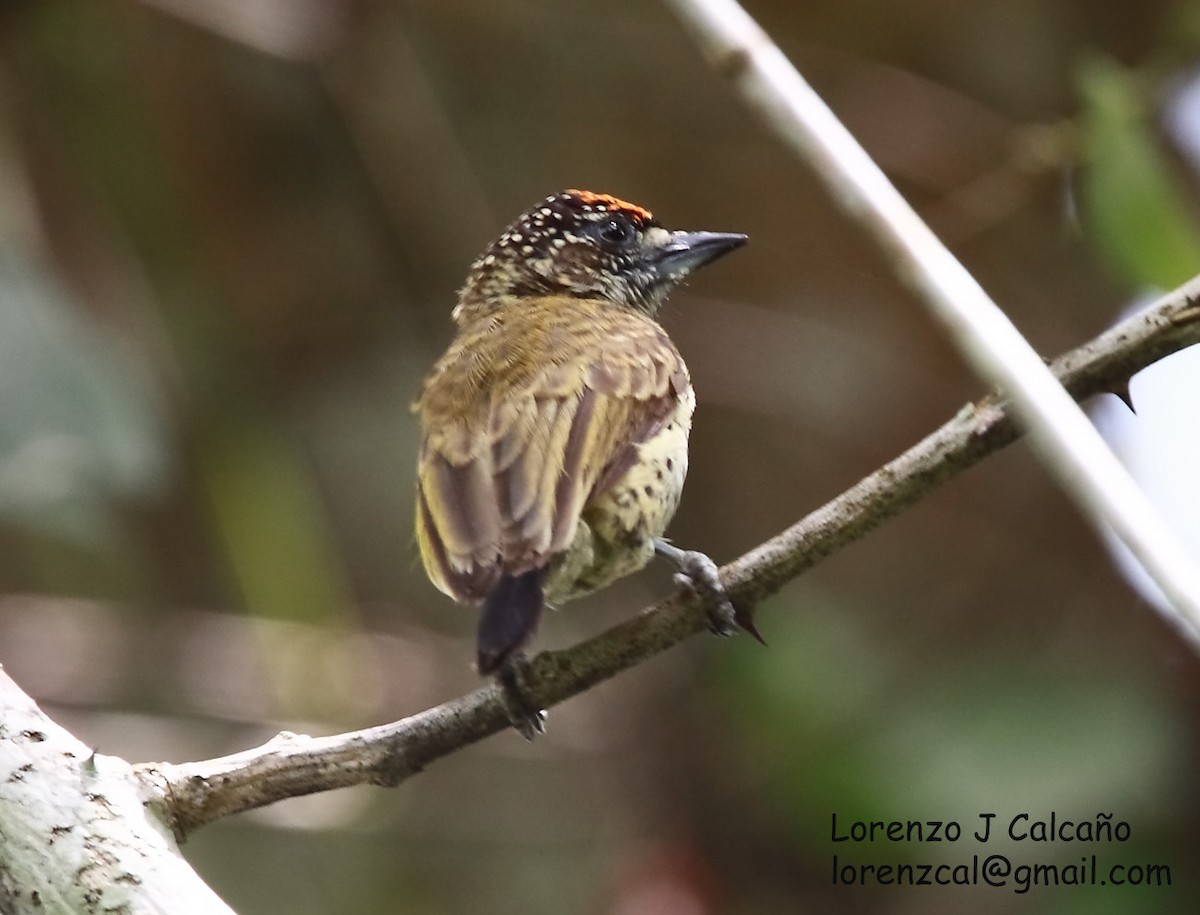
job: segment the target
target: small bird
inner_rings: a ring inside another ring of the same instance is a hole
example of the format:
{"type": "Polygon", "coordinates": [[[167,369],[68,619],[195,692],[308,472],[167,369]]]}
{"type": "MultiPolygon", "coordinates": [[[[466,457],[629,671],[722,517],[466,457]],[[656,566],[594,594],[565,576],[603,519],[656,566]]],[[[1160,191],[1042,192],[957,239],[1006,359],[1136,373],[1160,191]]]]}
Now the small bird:
{"type": "Polygon", "coordinates": [[[473,263],[453,311],[457,337],[426,378],[415,406],[422,432],[417,474],[416,533],[424,568],[435,586],[460,603],[482,607],[477,636],[478,672],[503,677],[534,632],[544,606],[585,595],[645,566],[656,552],[676,562],[686,583],[708,595],[714,631],[734,632],[733,609],[720,587],[714,563],[703,554],[678,549],[661,538],[679,503],[688,465],[687,443],[696,401],[687,367],[672,341],[654,317],[668,292],[696,269],[747,242],[745,234],[667,231],[646,209],[605,194],[569,189],[550,196],[520,215],[473,263]]]}

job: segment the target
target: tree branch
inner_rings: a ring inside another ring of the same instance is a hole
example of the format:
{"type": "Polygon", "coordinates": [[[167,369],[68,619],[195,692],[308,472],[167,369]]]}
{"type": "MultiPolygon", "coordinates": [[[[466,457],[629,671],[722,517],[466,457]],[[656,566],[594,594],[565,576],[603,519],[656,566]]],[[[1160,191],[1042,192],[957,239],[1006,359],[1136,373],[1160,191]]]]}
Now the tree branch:
{"type": "Polygon", "coordinates": [[[130,764],[118,758],[96,754],[53,721],[0,669],[0,911],[8,915],[39,915],[62,912],[103,912],[141,915],[233,915],[232,911],[203,883],[182,857],[164,824],[146,805],[156,794],[130,764]]]}
{"type": "MultiPolygon", "coordinates": [[[[47,911],[118,911],[135,915],[165,912],[226,915],[230,912],[182,860],[164,822],[178,841],[206,822],[288,798],[357,784],[397,785],[439,758],[508,727],[508,717],[494,684],[395,723],[319,739],[284,732],[263,746],[219,759],[177,765],[156,763],[132,766],[120,759],[95,754],[45,716],[0,669],[0,911],[13,915],[47,911]]],[[[1009,407],[994,396],[969,405],[926,439],[790,528],[721,569],[722,580],[743,613],[826,556],[844,546],[1020,435],[1009,407]]],[[[679,593],[584,643],[534,657],[523,685],[531,700],[550,707],[668,649],[707,627],[706,613],[696,598],[679,593]]],[[[1052,371],[1077,400],[1104,391],[1127,392],[1130,375],[1170,353],[1200,341],[1200,280],[1195,280],[1138,315],[1053,363],[1052,371]]],[[[962,311],[971,300],[991,308],[986,296],[903,203],[891,214],[900,221],[890,228],[874,207],[896,194],[885,178],[867,191],[839,178],[833,181],[835,193],[860,214],[875,213],[877,236],[914,284],[944,308],[943,317],[967,350],[965,327],[976,320],[962,311]],[[932,242],[928,263],[909,256],[906,235],[932,242]],[[941,271],[960,281],[947,287],[935,281],[941,271]]],[[[1038,427],[1040,395],[1026,391],[1022,374],[1041,379],[1044,367],[1027,352],[1012,361],[984,354],[981,363],[996,362],[992,376],[1014,392],[1047,453],[1069,455],[1055,466],[1069,468],[1074,441],[1089,440],[1070,404],[1065,435],[1057,436],[1053,419],[1038,427]]],[[[791,67],[765,35],[755,32],[751,46],[726,46],[720,59],[728,76],[739,77],[746,96],[761,101],[771,82],[744,79],[764,50],[776,66],[791,67]]],[[[1009,339],[1016,329],[993,316],[981,323],[1009,339]]],[[[1154,547],[1136,551],[1151,567],[1170,551],[1154,547]]],[[[1124,524],[1117,518],[1119,530],[1136,541],[1139,523],[1124,524]]]]}
{"type": "Polygon", "coordinates": [[[1110,527],[1130,549],[1179,614],[1185,636],[1200,651],[1200,569],[1147,497],[1006,315],[923,221],[782,52],[736,0],[666,0],[693,31],[708,58],[768,127],[815,171],[845,212],[869,233],[891,261],[898,276],[914,290],[977,374],[1010,397],[1043,463],[1083,513],[1098,527],[1110,527]]]}
{"type": "MultiPolygon", "coordinates": [[[[283,733],[262,747],[213,760],[178,765],[146,764],[136,768],[159,785],[157,805],[180,839],[208,821],[290,797],[358,784],[394,786],[445,755],[510,726],[497,688],[492,685],[394,723],[345,734],[316,738],[283,733]]],[[[1020,433],[1009,407],[993,396],[963,407],[954,418],[912,448],[780,534],[722,568],[721,579],[740,609],[748,614],[756,604],[826,556],[863,536],[866,532],[985,457],[1017,439],[1020,433]]],[[[525,687],[530,697],[546,709],[707,629],[707,614],[696,599],[678,593],[588,641],[563,650],[542,652],[532,660],[525,687]]],[[[1199,277],[1051,364],[1053,373],[1077,400],[1104,392],[1127,392],[1130,376],[1158,359],[1200,341],[1200,281],[1199,277]]]]}

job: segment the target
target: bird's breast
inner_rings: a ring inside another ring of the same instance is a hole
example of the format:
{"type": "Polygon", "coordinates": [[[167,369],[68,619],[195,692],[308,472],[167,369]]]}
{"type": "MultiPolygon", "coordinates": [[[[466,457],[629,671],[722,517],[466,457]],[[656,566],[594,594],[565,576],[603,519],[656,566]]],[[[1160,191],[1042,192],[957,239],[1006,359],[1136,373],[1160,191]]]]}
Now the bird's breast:
{"type": "Polygon", "coordinates": [[[679,504],[688,468],[688,440],[695,404],[694,392],[689,385],[679,397],[675,408],[656,432],[636,447],[637,455],[626,471],[611,485],[589,499],[583,510],[576,537],[570,548],[558,557],[546,591],[551,600],[567,600],[595,591],[644,567],[654,556],[653,541],[664,533],[679,504]]]}
{"type": "Polygon", "coordinates": [[[623,476],[585,509],[585,516],[593,519],[593,529],[602,537],[610,530],[612,538],[619,538],[624,532],[635,531],[652,538],[661,536],[678,507],[688,469],[688,441],[695,405],[694,390],[689,386],[679,398],[675,411],[655,434],[637,446],[637,457],[623,476]]]}

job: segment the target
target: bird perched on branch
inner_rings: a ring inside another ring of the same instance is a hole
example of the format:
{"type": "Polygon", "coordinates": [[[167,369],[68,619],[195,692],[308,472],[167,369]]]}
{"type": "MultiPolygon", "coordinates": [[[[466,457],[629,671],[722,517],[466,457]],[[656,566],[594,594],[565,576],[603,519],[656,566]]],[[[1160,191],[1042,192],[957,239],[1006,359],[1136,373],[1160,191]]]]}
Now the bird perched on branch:
{"type": "MultiPolygon", "coordinates": [[[[416,405],[423,435],[418,464],[416,532],[424,567],[435,586],[459,602],[480,607],[476,664],[481,674],[498,674],[509,694],[514,661],[533,634],[544,606],[587,594],[645,566],[656,552],[673,560],[689,585],[708,594],[714,631],[734,632],[733,610],[720,587],[714,563],[702,554],[678,549],[660,538],[678,505],[688,465],[687,443],[696,401],[687,368],[676,347],[654,317],[668,292],[696,269],[745,243],[745,234],[667,231],[646,209],[607,195],[570,189],[547,198],[520,216],[472,265],[453,314],[457,336],[426,379],[416,405]]],[[[526,709],[514,714],[522,731],[540,727],[540,713],[526,709]]]]}

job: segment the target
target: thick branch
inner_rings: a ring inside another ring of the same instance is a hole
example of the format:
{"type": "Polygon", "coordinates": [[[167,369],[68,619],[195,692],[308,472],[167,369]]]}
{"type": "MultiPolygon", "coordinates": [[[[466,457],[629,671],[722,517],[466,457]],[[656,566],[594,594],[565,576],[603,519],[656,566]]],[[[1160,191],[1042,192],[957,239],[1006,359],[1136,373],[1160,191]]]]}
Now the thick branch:
{"type": "Polygon", "coordinates": [[[117,912],[133,915],[232,915],[232,911],[207,887],[181,857],[167,828],[145,805],[155,792],[125,760],[96,754],[46,716],[0,668],[0,911],[8,915],[41,915],[52,912],[117,912]]]}
{"type": "MultiPolygon", "coordinates": [[[[181,838],[197,827],[220,817],[290,797],[357,784],[396,785],[440,757],[506,728],[509,722],[495,686],[489,686],[401,721],[352,733],[319,738],[282,734],[262,747],[219,759],[180,765],[154,764],[139,767],[162,786],[162,810],[181,838]]],[[[744,612],[829,554],[859,538],[879,523],[1018,437],[1019,431],[1007,407],[991,396],[968,406],[930,436],[835,499],[721,570],[723,583],[744,612]]],[[[526,687],[531,698],[548,708],[707,629],[706,614],[696,601],[678,594],[588,641],[564,650],[544,652],[533,659],[526,687]]],[[[1200,281],[1199,277],[1143,311],[1055,361],[1051,370],[1078,400],[1103,392],[1126,392],[1130,376],[1151,363],[1200,340],[1200,281]]]]}

